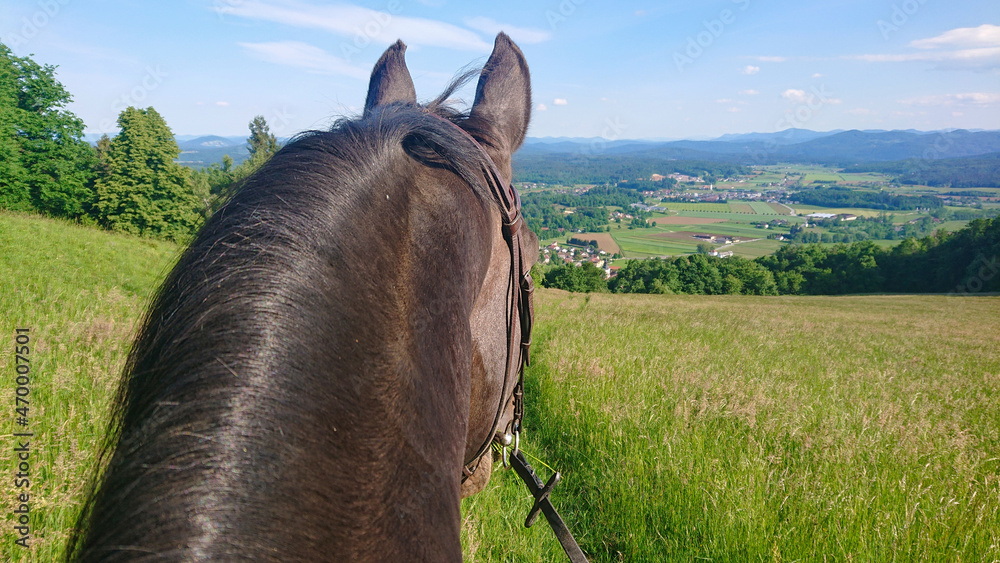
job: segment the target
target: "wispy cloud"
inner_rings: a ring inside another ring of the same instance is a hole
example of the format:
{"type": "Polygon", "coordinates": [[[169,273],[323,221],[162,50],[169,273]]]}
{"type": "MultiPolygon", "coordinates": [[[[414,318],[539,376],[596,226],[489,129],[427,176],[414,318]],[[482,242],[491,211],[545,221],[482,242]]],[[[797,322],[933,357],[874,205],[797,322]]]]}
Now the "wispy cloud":
{"type": "Polygon", "coordinates": [[[370,74],[366,70],[352,65],[343,59],[328,53],[322,49],[302,42],[294,41],[278,41],[280,42],[240,43],[240,45],[258,59],[277,64],[307,69],[313,72],[328,74],[339,74],[361,79],[367,79],[370,74]]]}
{"type": "Polygon", "coordinates": [[[563,98],[556,98],[553,100],[553,104],[556,105],[560,106],[564,106],[568,105],[568,100],[563,98]]]}
{"type": "Polygon", "coordinates": [[[451,24],[424,18],[408,17],[349,4],[327,5],[316,5],[294,0],[242,0],[213,8],[221,14],[256,20],[268,21],[301,28],[319,29],[353,39],[361,32],[366,39],[381,45],[388,45],[402,37],[411,45],[435,46],[467,51],[489,52],[493,45],[484,41],[477,33],[451,24]]]}
{"type": "Polygon", "coordinates": [[[770,62],[779,63],[789,61],[788,57],[780,56],[757,56],[756,59],[761,62],[770,62]]]}
{"type": "Polygon", "coordinates": [[[915,48],[924,49],[949,48],[965,48],[996,47],[1000,46],[1000,26],[986,24],[973,28],[957,28],[944,33],[938,36],[926,39],[911,41],[910,46],[915,48]]]}
{"type": "Polygon", "coordinates": [[[480,17],[467,18],[464,22],[467,26],[471,28],[491,36],[495,35],[502,31],[511,37],[515,42],[527,44],[541,43],[550,40],[552,35],[549,31],[540,29],[515,26],[498,22],[490,18],[480,17]]]}
{"type": "Polygon", "coordinates": [[[879,63],[926,62],[937,63],[936,68],[949,70],[954,69],[986,70],[991,69],[1000,69],[1000,26],[986,24],[975,28],[957,28],[934,37],[912,41],[909,46],[920,51],[907,53],[885,54],[866,54],[846,57],[844,58],[879,63]]]}
{"type": "Polygon", "coordinates": [[[547,111],[548,108],[546,104],[543,103],[539,103],[536,108],[536,110],[541,111],[547,111]]]}
{"type": "Polygon", "coordinates": [[[745,95],[749,96],[758,95],[759,93],[760,92],[754,89],[749,89],[747,90],[742,90],[737,93],[740,95],[745,95]]]}
{"type": "Polygon", "coordinates": [[[757,74],[760,70],[760,66],[748,65],[742,68],[740,72],[745,75],[752,75],[757,74]]]}
{"type": "Polygon", "coordinates": [[[842,100],[830,97],[826,95],[820,90],[813,89],[811,93],[800,89],[786,89],[781,95],[783,99],[796,104],[813,104],[818,103],[836,105],[841,104],[842,100]]]}
{"type": "Polygon", "coordinates": [[[964,93],[921,96],[900,100],[900,104],[919,106],[978,106],[983,107],[1000,105],[1000,93],[971,92],[973,93],[964,93]]]}

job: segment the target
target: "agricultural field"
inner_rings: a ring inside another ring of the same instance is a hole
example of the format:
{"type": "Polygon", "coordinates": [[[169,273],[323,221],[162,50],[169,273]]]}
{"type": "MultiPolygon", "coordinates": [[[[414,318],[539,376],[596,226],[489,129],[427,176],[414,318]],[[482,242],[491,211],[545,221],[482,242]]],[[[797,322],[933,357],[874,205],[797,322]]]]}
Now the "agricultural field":
{"type": "MultiPolygon", "coordinates": [[[[526,375],[526,418],[522,446],[544,481],[554,467],[564,475],[551,498],[593,562],[685,560],[991,561],[1000,558],[1000,414],[995,407],[1000,393],[1000,298],[941,296],[791,297],[580,295],[538,288],[532,365],[526,375]]],[[[104,232],[47,219],[0,212],[0,303],[6,335],[18,327],[32,328],[33,467],[32,548],[23,552],[9,533],[0,540],[0,561],[59,561],[106,424],[107,407],[136,326],[151,293],[181,252],[177,245],[104,232]]],[[[565,561],[564,556],[545,522],[522,528],[532,501],[515,475],[498,467],[485,491],[462,502],[462,545],[467,561],[565,561]]],[[[0,505],[6,529],[11,530],[14,483],[6,480],[0,505]]],[[[10,447],[0,459],[0,473],[13,474],[10,447]]],[[[13,386],[0,384],[0,402],[13,405],[13,386]]],[[[2,346],[0,365],[13,366],[12,347],[2,346]]]]}

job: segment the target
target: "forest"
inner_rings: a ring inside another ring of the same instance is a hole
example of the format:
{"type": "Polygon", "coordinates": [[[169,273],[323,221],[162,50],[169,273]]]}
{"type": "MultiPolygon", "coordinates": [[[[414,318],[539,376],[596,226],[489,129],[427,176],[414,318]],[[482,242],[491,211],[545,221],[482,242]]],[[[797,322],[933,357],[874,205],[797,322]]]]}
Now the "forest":
{"type": "Polygon", "coordinates": [[[925,185],[935,187],[967,188],[982,187],[1000,188],[1000,152],[978,156],[935,160],[919,159],[882,163],[866,163],[849,166],[846,170],[850,172],[877,172],[895,175],[899,183],[909,185],[925,185]]]}
{"type": "Polygon", "coordinates": [[[849,207],[888,210],[912,210],[920,208],[939,208],[944,205],[939,198],[931,196],[923,196],[901,195],[883,192],[868,192],[835,186],[827,187],[806,188],[796,192],[791,198],[803,204],[827,207],[849,207]]]}
{"type": "Polygon", "coordinates": [[[121,111],[116,122],[121,131],[112,138],[105,135],[94,147],[83,139],[84,122],[66,108],[73,97],[55,77],[55,66],[38,64],[29,57],[18,57],[0,42],[0,209],[39,213],[132,234],[182,241],[188,239],[227,197],[234,184],[250,174],[280,148],[263,118],[258,116],[249,125],[248,147],[252,157],[235,168],[231,159],[196,172],[175,162],[181,151],[169,126],[154,108],[129,107],[121,111]]]}

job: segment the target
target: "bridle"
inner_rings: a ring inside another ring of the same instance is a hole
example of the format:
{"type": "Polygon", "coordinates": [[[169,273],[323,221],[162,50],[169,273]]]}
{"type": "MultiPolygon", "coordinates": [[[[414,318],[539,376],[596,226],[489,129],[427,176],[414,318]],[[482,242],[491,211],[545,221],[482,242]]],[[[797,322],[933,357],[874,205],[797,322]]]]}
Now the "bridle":
{"type": "Polygon", "coordinates": [[[494,442],[498,442],[503,449],[504,466],[512,466],[536,500],[524,524],[529,528],[540,514],[544,514],[571,563],[588,563],[585,555],[549,500],[550,493],[561,477],[559,472],[555,472],[546,484],[542,482],[519,450],[519,438],[523,417],[523,399],[524,367],[528,364],[533,320],[533,281],[530,274],[530,256],[525,253],[538,250],[524,247],[526,225],[522,218],[520,197],[512,182],[506,180],[482,145],[466,131],[453,122],[431,113],[452,126],[471,142],[481,154],[482,172],[500,209],[503,221],[502,233],[509,250],[511,261],[508,281],[507,310],[507,354],[501,398],[489,433],[476,453],[463,467],[461,479],[463,483],[473,475],[494,442]],[[513,418],[501,433],[498,427],[506,407],[513,400],[513,418]],[[520,343],[515,336],[515,320],[520,322],[520,343]],[[508,388],[513,379],[515,382],[508,396],[508,388]]]}
{"type": "Polygon", "coordinates": [[[526,254],[536,250],[524,248],[525,236],[523,232],[527,227],[522,219],[520,196],[512,182],[506,179],[481,144],[465,130],[445,118],[431,114],[457,129],[481,154],[482,171],[501,213],[503,237],[507,245],[511,259],[507,293],[507,354],[501,398],[489,433],[473,457],[467,461],[462,470],[462,483],[471,477],[478,468],[481,460],[496,439],[503,446],[513,445],[513,454],[517,453],[523,416],[523,370],[528,363],[533,319],[533,297],[534,285],[530,273],[530,256],[526,254]],[[510,400],[513,400],[513,418],[502,432],[497,428],[510,400]],[[516,339],[515,321],[520,321],[520,343],[516,339]]]}

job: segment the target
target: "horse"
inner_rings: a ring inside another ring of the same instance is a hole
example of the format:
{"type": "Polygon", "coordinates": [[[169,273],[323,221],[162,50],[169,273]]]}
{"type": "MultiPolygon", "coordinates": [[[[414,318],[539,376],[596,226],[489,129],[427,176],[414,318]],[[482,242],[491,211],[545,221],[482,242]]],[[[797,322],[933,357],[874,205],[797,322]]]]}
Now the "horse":
{"type": "Polygon", "coordinates": [[[154,297],[128,357],[96,478],[67,549],[68,561],[219,560],[302,561],[460,561],[460,499],[484,488],[493,464],[492,440],[518,431],[519,379],[530,340],[531,268],[538,255],[538,241],[519,218],[519,200],[511,179],[511,155],[524,141],[531,113],[530,74],[523,53],[503,32],[478,78],[474,102],[466,112],[452,108],[448,101],[460,80],[431,102],[418,104],[400,41],[389,47],[374,66],[362,116],[338,121],[329,131],[303,133],[275,154],[203,226],[154,297]]]}

